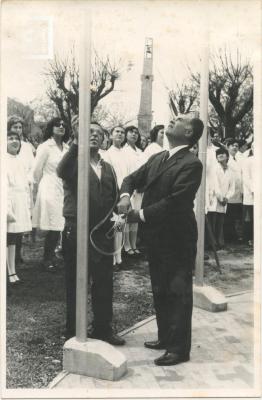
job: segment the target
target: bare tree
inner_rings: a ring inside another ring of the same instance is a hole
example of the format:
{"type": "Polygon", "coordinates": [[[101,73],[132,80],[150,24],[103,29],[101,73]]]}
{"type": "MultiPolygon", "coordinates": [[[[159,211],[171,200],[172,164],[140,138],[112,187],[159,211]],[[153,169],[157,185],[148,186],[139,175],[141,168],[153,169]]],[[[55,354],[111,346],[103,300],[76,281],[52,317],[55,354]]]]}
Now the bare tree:
{"type": "Polygon", "coordinates": [[[129,116],[126,110],[120,109],[118,104],[112,104],[109,108],[103,104],[98,104],[98,105],[94,111],[93,115],[95,120],[96,120],[102,124],[107,130],[111,130],[114,127],[118,125],[123,126],[127,126],[127,125],[132,123],[137,118],[134,116],[129,116]]]}
{"type": "Polygon", "coordinates": [[[16,99],[8,98],[7,101],[7,111],[8,117],[12,115],[16,115],[22,118],[24,122],[24,126],[23,133],[27,137],[34,123],[34,111],[30,107],[29,105],[25,105],[17,100],[16,99]]]}
{"type": "Polygon", "coordinates": [[[176,117],[179,114],[186,114],[193,110],[192,109],[192,108],[194,104],[195,106],[198,95],[198,90],[197,85],[193,82],[192,81],[187,84],[183,83],[182,85],[177,85],[176,89],[170,90],[169,91],[169,105],[172,112],[176,117]]]}
{"type": "MultiPolygon", "coordinates": [[[[226,50],[221,51],[213,57],[209,77],[209,98],[214,110],[218,117],[218,121],[215,121],[215,116],[214,111],[210,120],[211,126],[223,126],[225,130],[225,137],[234,136],[236,135],[236,126],[241,123],[246,114],[252,112],[253,104],[253,80],[252,67],[248,61],[243,61],[238,50],[237,49],[236,58],[233,62],[231,53],[226,50]]],[[[199,85],[200,83],[200,75],[191,72],[192,79],[199,85]]]]}
{"type": "MultiPolygon", "coordinates": [[[[50,62],[46,72],[45,72],[48,82],[47,96],[52,100],[56,106],[62,119],[68,124],[69,128],[71,128],[71,119],[73,115],[78,113],[79,101],[79,67],[76,63],[73,49],[70,56],[64,59],[59,59],[57,55],[54,60],[50,62]]],[[[117,68],[111,64],[109,57],[102,59],[98,56],[97,52],[94,52],[94,58],[91,71],[91,114],[93,113],[100,100],[111,93],[114,89],[115,85],[115,81],[119,78],[119,74],[117,68]]]]}
{"type": "Polygon", "coordinates": [[[34,98],[31,102],[30,100],[29,105],[34,112],[34,118],[36,122],[46,123],[51,119],[57,116],[58,116],[58,111],[54,103],[42,97],[38,98],[34,98]]]}

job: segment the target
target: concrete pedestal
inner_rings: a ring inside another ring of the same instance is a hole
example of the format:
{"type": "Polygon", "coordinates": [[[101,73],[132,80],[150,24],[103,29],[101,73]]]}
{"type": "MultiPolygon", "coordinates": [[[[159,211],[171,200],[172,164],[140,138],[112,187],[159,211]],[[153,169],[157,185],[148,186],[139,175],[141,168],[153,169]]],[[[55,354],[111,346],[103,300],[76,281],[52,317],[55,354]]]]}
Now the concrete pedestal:
{"type": "Polygon", "coordinates": [[[227,310],[227,301],[224,295],[216,289],[214,287],[208,286],[200,286],[194,285],[193,288],[193,296],[194,306],[195,306],[208,311],[215,312],[223,311],[227,310]]]}
{"type": "Polygon", "coordinates": [[[127,371],[127,364],[125,356],[108,343],[99,340],[89,339],[85,342],[81,342],[76,339],[76,337],[74,337],[65,342],[63,350],[63,369],[71,373],[113,381],[119,380],[127,371]]]}

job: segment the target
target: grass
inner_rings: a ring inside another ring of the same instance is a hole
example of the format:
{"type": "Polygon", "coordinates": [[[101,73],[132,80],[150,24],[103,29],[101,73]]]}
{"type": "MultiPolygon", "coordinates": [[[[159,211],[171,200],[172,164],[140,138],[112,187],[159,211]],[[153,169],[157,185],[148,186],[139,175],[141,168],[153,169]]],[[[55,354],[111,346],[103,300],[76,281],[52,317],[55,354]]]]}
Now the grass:
{"type": "MultiPolygon", "coordinates": [[[[62,369],[62,350],[64,342],[63,334],[65,327],[65,291],[63,267],[61,262],[59,271],[55,274],[40,271],[39,267],[43,251],[43,237],[38,235],[36,243],[28,242],[24,244],[24,253],[25,263],[16,270],[25,283],[12,287],[8,287],[7,296],[7,369],[6,373],[7,383],[7,388],[45,388],[62,369]]],[[[126,259],[122,270],[114,273],[114,318],[113,323],[115,330],[119,332],[150,316],[154,313],[152,302],[152,295],[147,263],[144,259],[126,259]]],[[[234,246],[223,252],[219,252],[220,261],[222,266],[222,275],[218,274],[212,256],[207,263],[205,281],[221,289],[226,293],[238,292],[251,289],[253,284],[252,251],[246,246],[234,246]]]]}

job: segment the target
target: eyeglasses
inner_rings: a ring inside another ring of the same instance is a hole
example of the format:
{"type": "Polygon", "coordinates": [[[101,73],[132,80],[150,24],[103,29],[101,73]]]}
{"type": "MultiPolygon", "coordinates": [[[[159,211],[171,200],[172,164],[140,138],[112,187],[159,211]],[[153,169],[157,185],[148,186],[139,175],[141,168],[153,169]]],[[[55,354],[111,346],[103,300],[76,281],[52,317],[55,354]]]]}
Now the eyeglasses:
{"type": "Polygon", "coordinates": [[[56,123],[55,122],[54,127],[65,127],[65,126],[64,122],[61,121],[56,123]]]}

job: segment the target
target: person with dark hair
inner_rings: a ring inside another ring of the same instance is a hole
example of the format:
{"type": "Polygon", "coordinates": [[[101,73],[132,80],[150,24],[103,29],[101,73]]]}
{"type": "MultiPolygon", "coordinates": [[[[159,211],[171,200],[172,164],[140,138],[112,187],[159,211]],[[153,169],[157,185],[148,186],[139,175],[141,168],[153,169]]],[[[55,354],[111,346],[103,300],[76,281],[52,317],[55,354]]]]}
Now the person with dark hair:
{"type": "MultiPolygon", "coordinates": [[[[28,195],[29,199],[27,203],[31,214],[32,213],[33,203],[33,185],[32,172],[34,161],[34,155],[31,144],[27,141],[25,136],[23,132],[24,124],[24,120],[20,117],[16,115],[11,115],[13,116],[8,117],[7,124],[7,131],[10,132],[15,133],[19,135],[21,147],[18,155],[16,156],[20,159],[24,166],[28,180],[28,195]]],[[[17,239],[16,248],[16,265],[23,263],[23,259],[21,254],[22,250],[22,243],[23,233],[15,235],[17,239]]]]}
{"type": "MultiPolygon", "coordinates": [[[[105,341],[113,345],[125,345],[125,340],[113,333],[112,327],[113,307],[113,237],[106,238],[106,234],[112,225],[111,219],[114,206],[118,198],[118,193],[116,177],[113,168],[100,157],[99,150],[104,138],[104,133],[102,128],[99,124],[91,122],[90,131],[90,173],[89,201],[90,210],[89,215],[89,272],[91,280],[91,296],[93,315],[92,332],[88,336],[105,341]],[[98,226],[104,220],[102,230],[95,230],[98,226]],[[96,242],[91,240],[94,229],[96,242]]],[[[74,337],[76,333],[76,265],[77,237],[77,193],[78,171],[78,117],[73,125],[74,139],[69,150],[64,156],[57,167],[58,176],[63,179],[65,195],[64,200],[63,214],[65,218],[65,228],[63,234],[63,253],[65,264],[66,292],[67,309],[66,318],[66,338],[74,337]]]]}
{"type": "Polygon", "coordinates": [[[13,284],[21,282],[16,273],[15,257],[17,240],[17,236],[25,232],[31,231],[31,220],[29,208],[28,185],[28,177],[21,159],[18,155],[21,148],[21,143],[20,134],[9,131],[7,135],[7,213],[7,266],[9,283],[13,284]]]}
{"type": "Polygon", "coordinates": [[[242,227],[243,197],[242,170],[242,164],[240,160],[238,160],[236,156],[239,150],[239,143],[237,139],[233,138],[226,138],[226,144],[229,154],[228,166],[232,171],[234,177],[235,185],[235,191],[234,195],[229,199],[225,219],[224,233],[226,242],[237,242],[242,240],[243,226],[242,227]]]}
{"type": "Polygon", "coordinates": [[[197,227],[193,207],[195,195],[201,182],[202,172],[202,162],[188,149],[200,140],[204,126],[201,120],[185,116],[170,122],[166,130],[166,134],[169,144],[169,150],[153,155],[144,165],[124,179],[120,193],[121,198],[118,207],[119,214],[127,214],[127,221],[140,223],[148,253],[149,267],[158,332],[157,340],[145,342],[145,347],[158,350],[165,349],[166,353],[155,360],[155,365],[166,366],[188,361],[190,357],[191,339],[192,299],[192,274],[195,263],[197,236],[197,227]],[[130,197],[135,189],[144,190],[143,202],[140,210],[130,210],[130,197]]]}
{"type": "Polygon", "coordinates": [[[33,227],[46,231],[43,260],[42,267],[51,272],[55,271],[55,249],[59,239],[60,233],[64,227],[64,218],[62,212],[64,197],[63,184],[61,179],[57,176],[56,169],[59,162],[68,149],[66,142],[68,139],[68,132],[64,122],[61,118],[57,117],[48,122],[44,136],[44,142],[38,146],[36,156],[33,174],[34,181],[38,186],[36,200],[33,211],[33,227]]]}
{"type": "Polygon", "coordinates": [[[150,132],[150,138],[151,142],[147,147],[144,152],[144,156],[145,155],[147,159],[154,154],[155,154],[163,150],[164,132],[164,125],[156,125],[150,132]]]}
{"type": "MultiPolygon", "coordinates": [[[[146,160],[144,154],[140,148],[141,136],[138,129],[134,126],[129,126],[125,128],[125,137],[123,150],[123,154],[127,162],[127,175],[128,175],[140,167],[146,160]]],[[[131,256],[135,256],[140,255],[140,251],[137,247],[137,239],[138,223],[128,223],[125,230],[124,237],[124,248],[126,255],[131,256]]],[[[132,207],[136,210],[141,207],[142,199],[142,193],[135,190],[131,197],[131,203],[132,207]]]]}
{"type": "Polygon", "coordinates": [[[216,151],[217,164],[214,167],[212,178],[209,183],[209,193],[210,197],[209,202],[209,208],[208,217],[210,224],[216,243],[215,243],[218,249],[222,249],[225,243],[224,240],[224,231],[223,233],[224,220],[228,202],[230,198],[234,195],[235,189],[234,178],[231,170],[228,166],[229,152],[224,148],[218,148],[216,151]]]}

